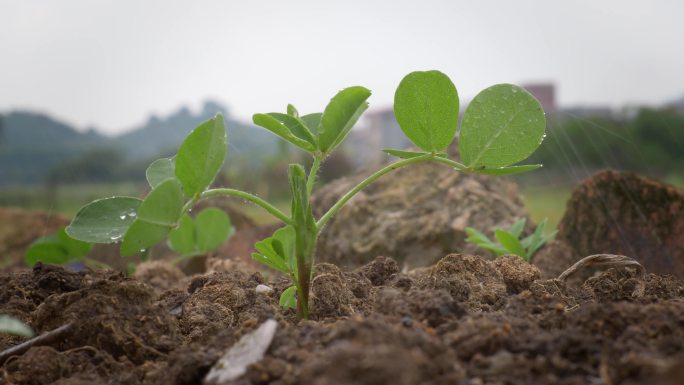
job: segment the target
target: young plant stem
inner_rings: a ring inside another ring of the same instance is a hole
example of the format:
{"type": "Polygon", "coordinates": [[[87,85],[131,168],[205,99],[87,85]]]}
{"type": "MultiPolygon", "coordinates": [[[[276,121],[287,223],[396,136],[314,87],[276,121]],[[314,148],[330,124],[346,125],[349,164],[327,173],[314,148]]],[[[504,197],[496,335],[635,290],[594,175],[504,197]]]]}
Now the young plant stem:
{"type": "Polygon", "coordinates": [[[412,164],[430,160],[437,160],[444,159],[431,154],[427,154],[419,156],[401,160],[388,165],[374,173],[350,190],[321,217],[316,224],[319,231],[353,196],[382,176],[394,170],[412,164]]]}
{"type": "Polygon", "coordinates": [[[313,217],[308,190],[308,181],[303,166],[296,164],[292,164],[289,169],[289,179],[292,195],[292,219],[295,232],[295,255],[297,266],[297,288],[298,292],[297,305],[297,314],[300,319],[308,319],[309,315],[309,298],[311,275],[315,248],[318,233],[315,218],[313,217]]]}
{"type": "Polygon", "coordinates": [[[473,170],[464,165],[460,163],[447,158],[439,157],[434,157],[432,160],[436,162],[444,164],[454,168],[460,171],[469,173],[473,172],[471,171],[473,170]]]}
{"type": "Polygon", "coordinates": [[[254,195],[240,190],[225,188],[219,188],[207,190],[200,194],[199,199],[189,201],[183,208],[184,212],[185,212],[196,203],[201,200],[207,199],[211,197],[222,196],[230,196],[240,198],[256,204],[283,222],[288,225],[292,225],[292,220],[280,210],[266,201],[254,195]]]}
{"type": "Polygon", "coordinates": [[[309,195],[311,195],[315,182],[316,177],[321,164],[321,157],[315,154],[314,159],[314,160],[310,169],[307,181],[307,191],[309,195]]]}

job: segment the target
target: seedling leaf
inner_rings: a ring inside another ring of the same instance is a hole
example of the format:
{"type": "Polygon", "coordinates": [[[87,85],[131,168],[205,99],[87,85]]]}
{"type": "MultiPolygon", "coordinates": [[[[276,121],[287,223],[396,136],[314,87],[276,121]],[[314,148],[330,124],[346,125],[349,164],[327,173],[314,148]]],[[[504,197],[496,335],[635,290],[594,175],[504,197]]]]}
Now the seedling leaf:
{"type": "Polygon", "coordinates": [[[136,218],[136,213],[143,200],[130,197],[112,197],[94,201],[80,209],[70,224],[66,229],[66,233],[71,237],[84,242],[97,243],[113,243],[119,241],[126,232],[136,218]]]}
{"type": "Polygon", "coordinates": [[[525,249],[520,242],[514,235],[507,231],[502,229],[495,229],[495,237],[500,244],[510,253],[526,258],[527,253],[526,253],[525,249]]]}
{"type": "Polygon", "coordinates": [[[176,227],[181,216],[183,204],[183,195],[181,183],[175,178],[171,178],[162,182],[150,192],[139,207],[136,218],[124,236],[121,248],[121,256],[130,256],[148,248],[163,239],[172,228],[176,227]]]}
{"type": "Polygon", "coordinates": [[[167,179],[175,176],[175,168],[174,161],[169,158],[162,158],[156,160],[149,165],[146,171],[146,178],[151,188],[155,188],[158,184],[167,179]]]}
{"type": "Polygon", "coordinates": [[[296,307],[296,286],[291,286],[284,290],[280,297],[279,301],[279,305],[284,308],[288,308],[295,309],[296,307]]]}
{"type": "Polygon", "coordinates": [[[68,263],[68,256],[65,250],[61,247],[53,234],[49,236],[43,237],[35,241],[26,252],[24,258],[24,262],[31,268],[35,263],[39,262],[55,264],[64,264],[68,263]]]}
{"type": "Polygon", "coordinates": [[[465,241],[473,243],[484,249],[488,250],[492,252],[497,256],[502,255],[506,253],[506,249],[497,244],[492,241],[483,233],[473,228],[469,227],[465,229],[468,236],[469,236],[465,241]]]}
{"type": "Polygon", "coordinates": [[[287,126],[274,117],[269,114],[253,114],[253,123],[267,129],[283,139],[307,151],[311,152],[315,151],[314,145],[294,135],[287,126]]]}
{"type": "Polygon", "coordinates": [[[199,252],[206,253],[218,247],[227,239],[231,236],[234,231],[228,216],[223,210],[216,208],[207,208],[199,213],[195,219],[195,227],[197,247],[199,252]]]}
{"type": "Polygon", "coordinates": [[[180,146],[175,162],[175,175],[182,184],[183,190],[187,196],[195,196],[199,194],[211,185],[222,166],[225,159],[227,148],[227,137],[223,118],[220,113],[214,117],[201,124],[192,131],[180,146]]]}
{"type": "Polygon", "coordinates": [[[313,135],[317,136],[318,131],[320,124],[321,119],[323,114],[321,113],[314,113],[301,116],[300,119],[304,122],[306,126],[313,135]]]}
{"type": "Polygon", "coordinates": [[[24,337],[32,337],[34,334],[32,329],[21,321],[13,317],[5,315],[0,315],[0,333],[4,333],[11,334],[24,337]]]}
{"type": "Polygon", "coordinates": [[[295,274],[296,268],[294,258],[294,249],[295,245],[294,234],[294,229],[289,225],[275,231],[272,236],[256,243],[255,248],[257,252],[252,254],[252,258],[257,261],[270,267],[287,274],[295,274]]]}
{"type": "Polygon", "coordinates": [[[184,214],[181,218],[178,226],[170,231],[168,235],[168,243],[171,249],[181,255],[191,255],[195,250],[195,224],[192,218],[188,214],[184,214]]]}
{"type": "MultiPolygon", "coordinates": [[[[286,126],[289,131],[298,138],[307,142],[315,149],[317,145],[313,135],[308,129],[303,121],[297,117],[292,116],[287,114],[277,113],[268,113],[267,115],[271,116],[277,120],[282,124],[286,126]]],[[[312,151],[310,147],[305,148],[305,150],[312,151]]]]}
{"type": "Polygon", "coordinates": [[[251,254],[252,259],[264,265],[273,269],[284,273],[289,274],[290,272],[287,266],[283,260],[274,253],[270,253],[256,252],[251,254]]]}
{"type": "Polygon", "coordinates": [[[527,252],[530,258],[546,243],[554,238],[557,232],[558,231],[554,231],[549,234],[545,235],[544,234],[545,227],[547,223],[547,219],[545,219],[539,223],[533,234],[532,234],[521,241],[522,245],[527,249],[527,252]]]}
{"type": "Polygon", "coordinates": [[[546,124],[543,110],[539,102],[523,88],[509,84],[498,84],[485,89],[475,97],[465,111],[459,138],[460,157],[465,165],[474,169],[481,168],[492,169],[511,165],[525,159],[537,149],[542,141],[546,124]]]}
{"type": "Polygon", "coordinates": [[[288,104],[287,107],[287,114],[293,117],[298,118],[299,118],[299,113],[293,104],[288,104]]]}
{"type": "Polygon", "coordinates": [[[65,264],[74,261],[80,260],[88,254],[93,247],[90,243],[79,241],[68,236],[63,227],[55,233],[39,238],[33,242],[27,251],[24,258],[26,264],[32,266],[38,262],[57,264],[65,264]]]}
{"type": "Polygon", "coordinates": [[[123,257],[131,256],[137,254],[145,254],[148,248],[154,245],[165,238],[168,235],[170,228],[165,226],[142,221],[136,220],[130,227],[124,236],[123,241],[120,247],[120,255],[123,257]]]}
{"type": "Polygon", "coordinates": [[[409,74],[401,81],[395,93],[394,102],[394,110],[397,121],[405,135],[418,147],[429,152],[442,151],[446,149],[454,138],[458,124],[459,100],[457,90],[447,75],[437,71],[417,71],[409,74]]]}
{"type": "Polygon", "coordinates": [[[342,90],[333,97],[326,107],[321,118],[319,129],[317,131],[319,148],[322,152],[327,154],[331,152],[337,145],[343,141],[363,112],[368,108],[368,104],[367,100],[371,94],[370,90],[360,86],[354,86],[342,90]]]}
{"type": "Polygon", "coordinates": [[[509,231],[515,238],[519,238],[523,231],[526,223],[526,217],[525,219],[524,217],[519,219],[510,227],[509,231]]]}

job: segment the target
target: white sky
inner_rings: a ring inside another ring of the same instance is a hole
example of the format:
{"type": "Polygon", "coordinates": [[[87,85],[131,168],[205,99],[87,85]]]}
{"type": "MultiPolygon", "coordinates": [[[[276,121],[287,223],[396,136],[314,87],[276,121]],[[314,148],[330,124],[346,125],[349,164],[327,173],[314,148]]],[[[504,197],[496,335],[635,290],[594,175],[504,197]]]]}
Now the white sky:
{"type": "Polygon", "coordinates": [[[0,0],[0,111],[21,108],[47,112],[82,128],[91,125],[110,133],[123,131],[143,122],[150,113],[166,114],[185,104],[196,107],[209,97],[226,104],[237,117],[248,121],[252,113],[284,110],[288,101],[304,113],[321,111],[331,96],[345,86],[364,85],[375,92],[370,100],[372,108],[391,104],[395,87],[404,75],[414,70],[439,69],[451,76],[463,99],[468,99],[487,86],[501,82],[555,81],[560,105],[595,104],[615,106],[640,103],[657,104],[684,95],[684,2],[659,0],[643,1],[585,0],[560,2],[543,0],[489,1],[388,0],[376,1],[276,0],[272,1],[68,0],[0,0]]]}

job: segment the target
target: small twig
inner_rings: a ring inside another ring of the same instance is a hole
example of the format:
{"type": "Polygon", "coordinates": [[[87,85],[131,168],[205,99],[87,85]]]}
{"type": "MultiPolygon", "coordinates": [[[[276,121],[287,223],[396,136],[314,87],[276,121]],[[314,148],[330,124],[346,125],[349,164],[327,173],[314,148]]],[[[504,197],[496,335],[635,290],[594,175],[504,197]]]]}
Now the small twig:
{"type": "Polygon", "coordinates": [[[584,268],[592,266],[626,267],[631,267],[636,268],[640,283],[631,295],[634,297],[642,297],[645,290],[643,282],[646,276],[645,268],[635,260],[629,257],[621,255],[605,254],[596,254],[584,258],[573,265],[558,276],[558,280],[565,282],[569,276],[584,268]]]}
{"type": "Polygon", "coordinates": [[[0,352],[0,366],[10,357],[16,355],[20,355],[28,351],[31,347],[45,345],[55,342],[67,335],[73,327],[74,323],[68,323],[55,329],[35,337],[17,345],[0,352]]]}

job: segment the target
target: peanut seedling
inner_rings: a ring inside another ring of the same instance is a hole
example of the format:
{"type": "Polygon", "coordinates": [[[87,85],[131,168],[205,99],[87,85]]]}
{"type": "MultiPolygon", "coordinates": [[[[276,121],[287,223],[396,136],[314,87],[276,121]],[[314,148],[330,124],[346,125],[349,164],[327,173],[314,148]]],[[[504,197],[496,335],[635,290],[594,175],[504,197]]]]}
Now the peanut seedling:
{"type": "Polygon", "coordinates": [[[522,88],[508,84],[500,84],[485,89],[474,98],[464,113],[459,138],[461,162],[449,159],[445,151],[455,137],[459,119],[459,98],[456,88],[446,75],[438,71],[412,72],[402,80],[395,93],[394,110],[401,129],[421,151],[384,150],[401,159],[380,169],[355,186],[318,219],[312,215],[311,197],[317,174],[323,162],[344,140],[367,107],[371,92],[364,87],[356,86],[343,89],[332,98],[322,113],[300,115],[294,106],[288,105],[286,113],[254,114],[253,122],[306,152],[313,158],[308,170],[300,164],[289,165],[289,182],[291,194],[291,213],[287,215],[271,204],[250,193],[230,188],[209,189],[225,160],[227,139],[222,116],[218,115],[195,128],[181,145],[175,157],[155,161],[147,170],[147,177],[152,190],[145,198],[115,197],[94,201],[80,210],[66,230],[69,235],[78,240],[94,243],[121,242],[120,251],[123,257],[143,252],[183,225],[185,215],[198,201],[217,196],[232,196],[260,206],[285,225],[271,236],[257,243],[252,257],[257,261],[292,277],[293,285],[281,294],[280,305],[296,308],[299,318],[309,318],[309,293],[317,240],[326,223],[357,193],[382,176],[401,167],[428,161],[440,163],[463,172],[496,175],[512,174],[536,169],[541,165],[513,165],[529,157],[540,144],[544,136],[545,116],[539,102],[522,88]]]}
{"type": "Polygon", "coordinates": [[[467,241],[492,252],[497,256],[508,254],[518,255],[526,261],[530,262],[535,253],[546,243],[554,238],[557,231],[554,231],[549,234],[544,234],[547,218],[540,222],[534,232],[530,235],[520,240],[526,222],[525,218],[520,218],[508,229],[497,228],[493,230],[497,242],[492,241],[483,233],[471,227],[466,228],[466,232],[468,236],[467,241]]]}

